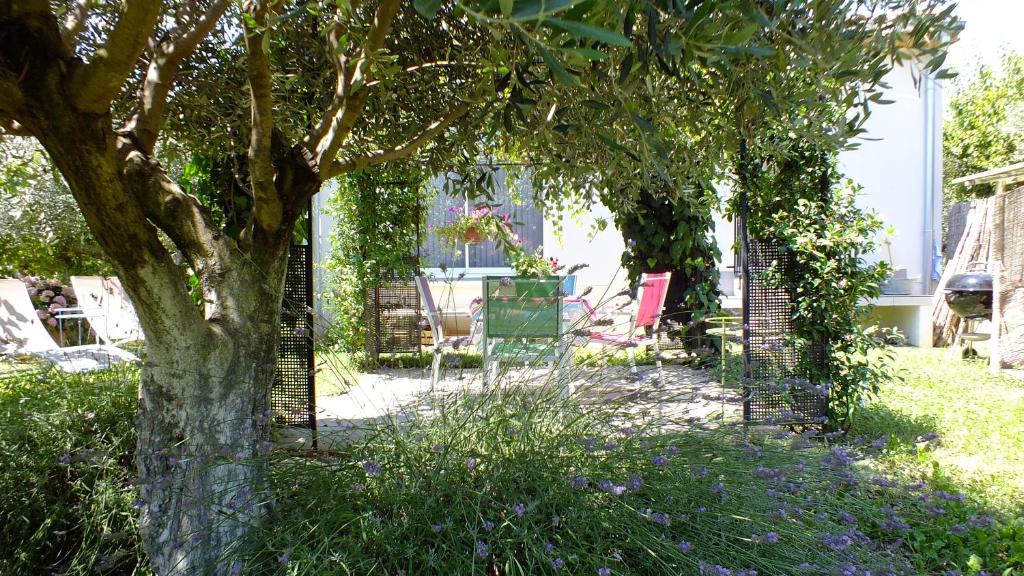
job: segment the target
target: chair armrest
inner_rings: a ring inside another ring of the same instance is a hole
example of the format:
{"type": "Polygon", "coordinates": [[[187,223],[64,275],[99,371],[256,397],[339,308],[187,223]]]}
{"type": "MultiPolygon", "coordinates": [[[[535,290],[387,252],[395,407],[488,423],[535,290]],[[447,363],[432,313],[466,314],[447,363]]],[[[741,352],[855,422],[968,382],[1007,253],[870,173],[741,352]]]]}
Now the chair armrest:
{"type": "Polygon", "coordinates": [[[59,308],[54,310],[54,315],[57,319],[98,318],[106,317],[107,313],[103,309],[99,308],[69,307],[59,308]]]}

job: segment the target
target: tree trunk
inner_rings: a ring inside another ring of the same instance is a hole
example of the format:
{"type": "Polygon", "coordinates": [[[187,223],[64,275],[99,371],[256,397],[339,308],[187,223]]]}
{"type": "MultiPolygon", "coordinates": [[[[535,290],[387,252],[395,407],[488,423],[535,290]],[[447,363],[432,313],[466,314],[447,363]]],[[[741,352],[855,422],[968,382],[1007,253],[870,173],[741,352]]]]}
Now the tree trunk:
{"type": "Polygon", "coordinates": [[[141,484],[139,502],[144,546],[157,574],[223,574],[229,569],[219,556],[240,543],[271,502],[265,478],[266,466],[261,457],[267,453],[269,425],[271,418],[269,396],[274,374],[276,327],[269,313],[262,318],[235,322],[231,333],[208,342],[196,342],[187,337],[171,339],[168,345],[148,346],[147,363],[141,378],[139,409],[137,419],[138,438],[137,461],[141,484]]]}
{"type": "Polygon", "coordinates": [[[278,327],[291,228],[287,221],[275,236],[258,230],[237,244],[220,233],[185,227],[191,214],[186,211],[181,194],[156,161],[135,149],[131,142],[98,128],[86,126],[40,138],[65,176],[95,236],[114,263],[139,316],[146,339],[146,357],[141,376],[137,420],[137,463],[140,479],[138,501],[144,547],[158,576],[225,574],[232,568],[224,564],[223,554],[237,546],[271,503],[265,465],[260,456],[266,454],[270,420],[270,390],[274,376],[278,327]],[[204,302],[198,307],[189,295],[183,270],[174,261],[149,224],[155,220],[166,224],[173,241],[185,254],[191,267],[199,277],[204,302]],[[136,200],[147,196],[171,198],[155,204],[136,200]]]}

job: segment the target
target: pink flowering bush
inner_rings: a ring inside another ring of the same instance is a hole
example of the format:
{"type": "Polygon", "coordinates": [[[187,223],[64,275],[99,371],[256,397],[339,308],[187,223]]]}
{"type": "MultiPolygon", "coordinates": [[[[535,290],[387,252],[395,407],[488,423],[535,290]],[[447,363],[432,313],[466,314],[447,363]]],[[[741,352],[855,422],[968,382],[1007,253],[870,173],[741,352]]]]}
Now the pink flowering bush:
{"type": "Polygon", "coordinates": [[[55,340],[63,346],[67,343],[60,340],[57,315],[60,308],[77,307],[77,299],[72,288],[56,280],[26,275],[16,275],[23,282],[36,309],[36,314],[46,327],[55,340]]]}

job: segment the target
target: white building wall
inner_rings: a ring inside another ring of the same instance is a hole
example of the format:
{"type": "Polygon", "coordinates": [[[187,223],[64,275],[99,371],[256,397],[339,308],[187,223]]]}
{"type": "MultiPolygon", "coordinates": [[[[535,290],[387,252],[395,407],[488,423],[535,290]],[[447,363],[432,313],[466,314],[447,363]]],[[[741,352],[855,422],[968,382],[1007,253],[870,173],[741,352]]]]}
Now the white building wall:
{"type": "MultiPolygon", "coordinates": [[[[858,205],[877,211],[887,226],[892,226],[896,232],[891,239],[892,265],[906,268],[908,278],[914,279],[913,294],[927,294],[931,292],[931,243],[940,236],[936,231],[941,229],[941,99],[939,84],[931,79],[915,82],[910,69],[902,66],[886,77],[892,88],[886,91],[885,98],[895,102],[887,105],[876,105],[866,125],[867,135],[860,140],[860,147],[840,154],[840,163],[843,173],[864,189],[858,205]]],[[[883,245],[874,255],[874,261],[889,259],[883,245]]]]}
{"type": "Polygon", "coordinates": [[[614,226],[611,212],[598,202],[589,213],[579,216],[561,215],[561,234],[556,234],[554,224],[546,219],[544,230],[544,256],[556,258],[568,268],[577,264],[585,264],[589,266],[575,273],[577,278],[576,293],[580,294],[589,287],[594,301],[600,301],[624,289],[629,282],[621,265],[621,257],[625,247],[622,236],[614,226]],[[600,218],[607,222],[606,229],[598,231],[596,224],[600,218]]]}

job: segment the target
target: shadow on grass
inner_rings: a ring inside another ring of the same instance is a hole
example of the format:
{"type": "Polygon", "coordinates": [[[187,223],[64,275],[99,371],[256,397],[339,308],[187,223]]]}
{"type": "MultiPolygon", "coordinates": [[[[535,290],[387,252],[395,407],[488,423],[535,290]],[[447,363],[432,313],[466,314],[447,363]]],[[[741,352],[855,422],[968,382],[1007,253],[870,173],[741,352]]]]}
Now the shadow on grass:
{"type": "Polygon", "coordinates": [[[920,442],[925,442],[935,437],[939,432],[939,427],[935,418],[931,416],[915,416],[892,408],[879,402],[874,402],[858,411],[854,426],[851,432],[853,436],[865,436],[872,439],[886,436],[896,441],[898,446],[911,447],[920,442]]]}

